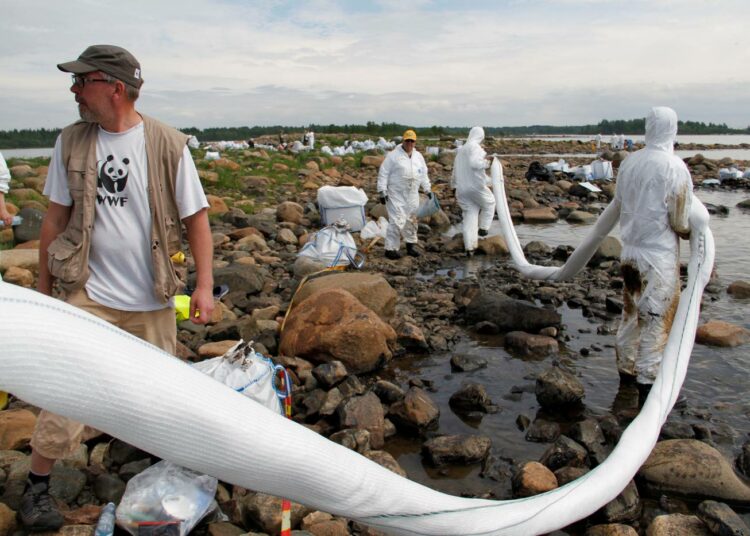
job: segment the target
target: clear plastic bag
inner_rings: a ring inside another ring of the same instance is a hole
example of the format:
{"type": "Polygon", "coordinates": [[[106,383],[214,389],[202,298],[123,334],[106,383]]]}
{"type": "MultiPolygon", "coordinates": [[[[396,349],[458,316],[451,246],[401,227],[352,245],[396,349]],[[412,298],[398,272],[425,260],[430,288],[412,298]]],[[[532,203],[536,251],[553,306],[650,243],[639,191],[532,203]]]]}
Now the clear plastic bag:
{"type": "Polygon", "coordinates": [[[199,521],[217,506],[214,500],[218,482],[216,478],[200,474],[167,461],[162,460],[130,479],[116,513],[117,524],[134,536],[148,532],[152,534],[156,532],[177,534],[185,536],[197,525],[199,521]]]}
{"type": "Polygon", "coordinates": [[[417,211],[417,217],[421,219],[422,218],[429,217],[435,214],[440,210],[440,206],[437,197],[433,192],[429,192],[426,199],[421,203],[417,211]]]}

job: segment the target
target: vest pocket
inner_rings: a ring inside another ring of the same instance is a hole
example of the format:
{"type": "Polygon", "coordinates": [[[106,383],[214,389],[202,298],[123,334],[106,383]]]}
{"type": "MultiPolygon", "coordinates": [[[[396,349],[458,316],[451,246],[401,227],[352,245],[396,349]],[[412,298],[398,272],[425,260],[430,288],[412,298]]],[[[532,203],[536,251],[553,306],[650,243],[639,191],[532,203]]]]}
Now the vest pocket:
{"type": "Polygon", "coordinates": [[[66,240],[62,237],[58,237],[48,246],[48,267],[51,274],[62,282],[68,284],[76,282],[81,276],[83,270],[82,247],[81,243],[74,244],[66,240]]]}

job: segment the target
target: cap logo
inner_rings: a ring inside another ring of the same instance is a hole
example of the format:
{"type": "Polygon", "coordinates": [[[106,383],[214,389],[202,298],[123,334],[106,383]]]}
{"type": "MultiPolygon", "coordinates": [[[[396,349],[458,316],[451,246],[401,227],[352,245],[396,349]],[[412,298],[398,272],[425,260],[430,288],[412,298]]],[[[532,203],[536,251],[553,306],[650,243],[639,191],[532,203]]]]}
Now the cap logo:
{"type": "Polygon", "coordinates": [[[140,79],[140,69],[138,68],[136,68],[134,72],[134,76],[136,79],[140,79]]]}

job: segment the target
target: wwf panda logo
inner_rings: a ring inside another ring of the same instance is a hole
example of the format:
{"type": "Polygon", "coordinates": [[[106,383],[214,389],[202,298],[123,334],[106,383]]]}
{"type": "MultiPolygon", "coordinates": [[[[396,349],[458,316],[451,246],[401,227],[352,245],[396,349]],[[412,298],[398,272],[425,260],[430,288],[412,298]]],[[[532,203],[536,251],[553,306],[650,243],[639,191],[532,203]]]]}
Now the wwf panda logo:
{"type": "Polygon", "coordinates": [[[97,180],[97,187],[102,187],[108,192],[113,194],[122,192],[125,188],[129,174],[128,166],[130,159],[126,157],[118,162],[113,155],[109,155],[101,164],[99,168],[97,180]]]}

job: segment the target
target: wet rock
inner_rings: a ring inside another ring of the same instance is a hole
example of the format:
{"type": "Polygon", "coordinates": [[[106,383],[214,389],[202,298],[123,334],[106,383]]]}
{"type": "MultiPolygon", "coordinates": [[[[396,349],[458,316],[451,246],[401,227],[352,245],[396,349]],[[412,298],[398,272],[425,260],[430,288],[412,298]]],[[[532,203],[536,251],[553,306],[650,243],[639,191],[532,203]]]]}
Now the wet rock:
{"type": "Polygon", "coordinates": [[[36,415],[30,411],[25,409],[12,409],[10,410],[0,411],[0,450],[14,450],[19,449],[28,445],[36,423],[36,415]]]}
{"type": "Polygon", "coordinates": [[[597,220],[597,216],[589,212],[578,210],[573,210],[565,219],[570,223],[579,223],[588,224],[592,223],[597,220]]]}
{"type": "Polygon", "coordinates": [[[706,323],[698,327],[696,333],[696,342],[700,344],[704,344],[712,346],[729,347],[735,347],[747,343],[750,339],[750,330],[730,323],[718,320],[711,320],[706,323]]]}
{"type": "Polygon", "coordinates": [[[639,471],[638,475],[643,481],[645,490],[653,494],[666,493],[688,499],[697,497],[711,499],[745,507],[750,506],[750,487],[737,476],[730,465],[716,449],[700,441],[675,439],[659,442],[639,471]]]}
{"type": "Polygon", "coordinates": [[[524,223],[553,223],[557,220],[558,216],[555,210],[549,207],[542,207],[538,208],[530,208],[523,211],[523,219],[524,223]]]}
{"type": "Polygon", "coordinates": [[[364,453],[365,457],[373,461],[395,473],[403,477],[407,477],[406,471],[402,468],[391,454],[386,451],[378,450],[371,450],[364,453]]]}
{"type": "Polygon", "coordinates": [[[414,324],[409,322],[401,322],[397,328],[397,342],[407,351],[415,353],[423,353],[429,351],[429,345],[422,330],[414,324]]]}
{"type": "Polygon", "coordinates": [[[521,331],[512,331],[505,336],[505,348],[515,354],[531,357],[542,357],[553,354],[557,354],[559,350],[559,345],[556,339],[542,335],[537,335],[531,334],[521,331]]]}
{"type": "Polygon", "coordinates": [[[280,354],[299,356],[317,362],[341,361],[349,372],[356,374],[374,370],[393,357],[388,345],[394,343],[396,338],[395,331],[374,313],[348,292],[340,289],[324,289],[310,296],[293,309],[287,318],[286,326],[281,339],[280,354]]]}
{"type": "Polygon", "coordinates": [[[329,438],[330,440],[359,453],[365,453],[371,450],[370,437],[369,431],[364,429],[345,429],[334,433],[329,438]]]}
{"type": "Polygon", "coordinates": [[[404,399],[405,393],[403,389],[397,385],[387,380],[378,380],[373,386],[372,390],[380,399],[385,404],[391,404],[404,399]]]}
{"type": "Polygon", "coordinates": [[[558,487],[557,481],[553,473],[543,465],[537,462],[526,462],[513,477],[512,482],[513,493],[515,497],[528,497],[549,491],[558,487]]]}
{"type": "Polygon", "coordinates": [[[697,516],[678,514],[658,515],[649,526],[646,532],[646,536],[711,536],[711,533],[702,521],[697,516]]]}
{"type": "Polygon", "coordinates": [[[742,280],[738,280],[733,282],[729,285],[726,292],[736,298],[750,298],[750,282],[742,280]]]}
{"type": "Polygon", "coordinates": [[[385,321],[394,317],[397,293],[385,279],[382,275],[378,274],[359,272],[344,272],[320,277],[308,282],[297,291],[294,302],[298,305],[313,294],[321,290],[334,288],[341,289],[349,292],[365,306],[373,311],[385,321]]]}
{"type": "Polygon", "coordinates": [[[362,396],[356,396],[347,400],[340,405],[337,411],[341,428],[354,428],[367,430],[370,434],[370,442],[373,448],[378,449],[382,448],[384,441],[384,417],[383,408],[379,399],[374,393],[370,392],[362,396]]]}
{"type": "Polygon", "coordinates": [[[548,326],[559,326],[561,318],[558,313],[550,309],[542,308],[527,302],[511,298],[504,294],[495,292],[478,293],[466,307],[465,316],[467,323],[472,325],[485,320],[492,322],[503,332],[514,331],[536,332],[548,326]]]}
{"type": "Polygon", "coordinates": [[[709,529],[713,534],[717,534],[723,536],[750,536],[750,529],[744,521],[726,504],[710,500],[701,502],[698,506],[697,511],[697,515],[709,529]]]}
{"type": "Polygon", "coordinates": [[[422,453],[431,465],[439,466],[451,464],[459,464],[466,465],[480,462],[486,458],[491,447],[491,441],[488,437],[473,435],[452,435],[436,437],[427,441],[422,445],[422,453]]]}
{"type": "Polygon", "coordinates": [[[746,199],[737,203],[736,207],[741,208],[746,208],[744,209],[750,208],[750,199],[746,199]]]}
{"type": "Polygon", "coordinates": [[[456,354],[451,357],[450,362],[452,371],[457,372],[469,372],[483,368],[486,368],[488,363],[487,360],[480,357],[468,355],[460,355],[456,354]]]}
{"type": "Polygon", "coordinates": [[[526,432],[525,439],[532,442],[541,442],[545,443],[554,441],[560,436],[560,427],[558,423],[545,420],[546,419],[537,418],[530,425],[526,432]]]}
{"type": "Polygon", "coordinates": [[[612,523],[610,524],[602,524],[589,527],[584,534],[584,536],[638,536],[638,532],[633,527],[622,524],[612,523]]]}
{"type": "Polygon", "coordinates": [[[590,471],[590,469],[586,467],[573,467],[567,466],[553,471],[557,479],[559,486],[562,486],[579,478],[590,471]]]}
{"type": "Polygon", "coordinates": [[[564,435],[560,435],[547,449],[543,454],[539,461],[549,469],[554,472],[561,468],[568,466],[575,467],[585,467],[587,459],[587,452],[585,448],[572,439],[564,435]]]}
{"type": "Polygon", "coordinates": [[[558,366],[554,366],[549,368],[536,378],[535,394],[538,401],[542,407],[554,409],[559,406],[574,404],[579,402],[584,398],[585,394],[584,388],[580,381],[572,374],[564,370],[558,366]]]}
{"type": "Polygon", "coordinates": [[[414,432],[421,433],[429,429],[436,428],[440,413],[438,406],[423,389],[416,387],[411,387],[406,393],[404,399],[395,403],[390,407],[389,416],[397,427],[408,432],[414,432]]]}
{"type": "Polygon", "coordinates": [[[603,432],[598,422],[590,417],[582,421],[578,421],[571,426],[568,432],[571,438],[585,447],[593,460],[598,464],[605,460],[610,452],[603,432]]]}
{"type": "Polygon", "coordinates": [[[109,450],[109,454],[111,461],[114,465],[122,465],[129,462],[151,457],[150,455],[135,447],[121,440],[114,440],[110,445],[109,450]]]}
{"type": "Polygon", "coordinates": [[[462,412],[474,412],[472,411],[487,412],[492,411],[493,405],[488,394],[486,389],[483,385],[475,383],[465,383],[459,390],[452,394],[449,400],[449,404],[455,411],[462,412]]]}
{"type": "Polygon", "coordinates": [[[545,242],[534,240],[529,242],[525,245],[523,249],[524,253],[527,257],[548,257],[551,253],[551,249],[545,242]]]}
{"type": "Polygon", "coordinates": [[[345,379],[348,375],[346,368],[342,362],[334,360],[329,363],[325,363],[317,366],[312,369],[312,373],[323,388],[330,389],[345,379]]]}
{"type": "Polygon", "coordinates": [[[126,483],[117,476],[109,473],[105,473],[98,476],[94,482],[94,494],[100,501],[105,503],[110,502],[119,503],[126,489],[126,483]]]}
{"type": "Polygon", "coordinates": [[[614,523],[631,522],[635,521],[640,517],[642,508],[641,507],[640,497],[635,483],[631,480],[620,494],[614,499],[605,505],[598,513],[609,523],[614,523]]]}

